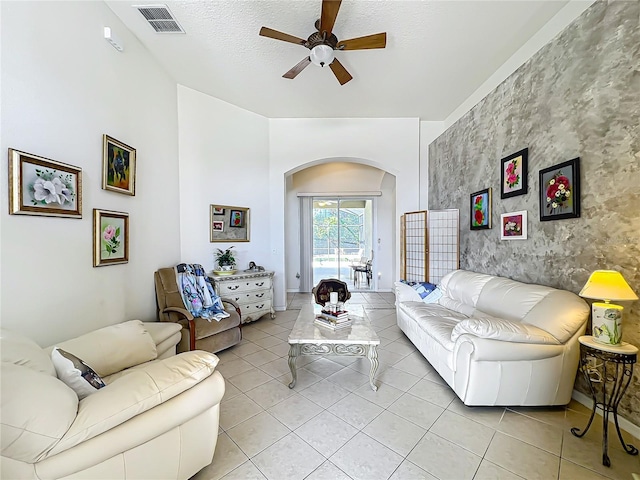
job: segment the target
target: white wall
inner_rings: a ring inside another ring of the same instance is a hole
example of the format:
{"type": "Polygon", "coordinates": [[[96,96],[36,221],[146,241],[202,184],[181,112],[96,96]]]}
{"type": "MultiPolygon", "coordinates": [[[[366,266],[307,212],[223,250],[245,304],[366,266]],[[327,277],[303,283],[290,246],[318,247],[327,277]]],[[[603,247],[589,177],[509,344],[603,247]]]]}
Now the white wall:
{"type": "Polygon", "coordinates": [[[299,281],[296,277],[296,273],[300,272],[300,235],[298,218],[300,214],[298,193],[335,193],[347,196],[350,192],[382,192],[382,196],[376,197],[376,227],[374,244],[365,249],[364,256],[370,257],[372,247],[374,250],[376,273],[380,272],[380,280],[377,286],[378,290],[391,290],[396,259],[393,253],[397,236],[395,230],[388,227],[394,225],[395,205],[395,177],[380,169],[358,163],[358,159],[331,159],[324,163],[305,168],[293,174],[287,185],[285,213],[285,251],[286,285],[287,291],[299,291],[299,281]]]}
{"type": "Polygon", "coordinates": [[[214,251],[233,246],[238,268],[246,269],[250,260],[269,269],[275,268],[271,261],[269,244],[270,216],[282,216],[283,210],[271,212],[269,204],[268,122],[266,118],[189,88],[178,85],[179,156],[180,170],[180,207],[181,259],[185,262],[202,264],[208,272],[214,268],[214,251]],[[209,208],[211,204],[238,206],[250,208],[250,242],[210,243],[209,224],[209,208]]]}
{"type": "MultiPolygon", "coordinates": [[[[349,158],[356,159],[360,162],[389,172],[396,177],[396,202],[394,215],[395,231],[399,232],[399,217],[403,212],[417,209],[419,204],[419,140],[420,130],[419,119],[269,119],[269,151],[270,165],[269,174],[271,221],[271,257],[276,273],[275,303],[277,308],[284,308],[286,299],[285,264],[285,226],[287,222],[298,222],[298,218],[286,218],[281,212],[285,212],[286,188],[286,177],[297,170],[331,159],[349,158]]],[[[382,246],[394,251],[394,257],[399,259],[399,245],[382,246]]],[[[399,265],[396,265],[393,277],[390,282],[399,276],[399,265]]]]}
{"type": "Polygon", "coordinates": [[[175,84],[107,7],[101,2],[1,2],[2,53],[1,60],[1,152],[14,148],[81,167],[83,171],[83,219],[8,215],[7,167],[0,168],[0,212],[2,244],[1,326],[23,332],[44,346],[106,325],[134,318],[152,320],[156,318],[153,273],[159,266],[174,264],[179,258],[178,190],[176,91],[175,84]],[[130,260],[128,264],[96,268],[92,266],[92,208],[124,211],[130,214],[130,260]],[[138,157],[136,195],[132,197],[101,190],[102,138],[104,132],[136,148],[138,157]],[[104,26],[111,26],[124,43],[126,51],[118,53],[102,36],[104,26]]]}

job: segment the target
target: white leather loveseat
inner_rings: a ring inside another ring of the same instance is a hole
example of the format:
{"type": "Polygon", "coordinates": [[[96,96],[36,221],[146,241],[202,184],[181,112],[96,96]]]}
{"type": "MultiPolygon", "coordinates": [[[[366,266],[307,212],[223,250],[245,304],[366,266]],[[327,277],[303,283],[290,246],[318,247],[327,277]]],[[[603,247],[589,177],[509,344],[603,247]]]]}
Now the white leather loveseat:
{"type": "Polygon", "coordinates": [[[584,334],[589,313],[588,305],[574,293],[544,286],[520,283],[510,279],[460,270],[445,275],[439,285],[442,295],[435,303],[425,304],[412,287],[400,282],[395,283],[397,322],[402,330],[466,405],[519,405],[523,406],[564,405],[570,402],[579,359],[578,337],[584,334]]]}
{"type": "Polygon", "coordinates": [[[219,404],[225,390],[223,377],[215,369],[219,358],[209,352],[195,351],[175,355],[175,346],[180,339],[180,325],[172,323],[144,323],[136,320],[104,328],[55,345],[85,361],[107,384],[83,399],[57,377],[51,358],[51,348],[43,349],[27,338],[16,333],[3,330],[0,337],[1,363],[1,479],[153,479],[187,479],[212,461],[218,434],[219,404]]]}

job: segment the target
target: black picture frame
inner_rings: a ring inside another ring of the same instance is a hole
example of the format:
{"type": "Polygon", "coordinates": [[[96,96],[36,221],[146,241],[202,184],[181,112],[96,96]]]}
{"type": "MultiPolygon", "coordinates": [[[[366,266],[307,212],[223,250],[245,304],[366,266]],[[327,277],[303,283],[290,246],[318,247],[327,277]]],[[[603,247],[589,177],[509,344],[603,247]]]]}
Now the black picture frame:
{"type": "Polygon", "coordinates": [[[475,230],[492,229],[492,188],[490,187],[483,190],[470,194],[470,221],[469,219],[470,230],[475,230]],[[478,218],[480,214],[482,218],[478,218]]]}
{"type": "Polygon", "coordinates": [[[567,219],[580,217],[580,158],[578,157],[568,161],[540,170],[539,175],[539,187],[540,221],[547,221],[567,219]]]}
{"type": "Polygon", "coordinates": [[[525,148],[500,160],[501,180],[501,199],[513,197],[526,194],[528,191],[528,148],[525,148]],[[512,172],[506,172],[510,167],[514,168],[512,172]],[[517,177],[513,181],[511,177],[517,177]],[[519,188],[512,188],[515,186],[519,186],[519,188]]]}

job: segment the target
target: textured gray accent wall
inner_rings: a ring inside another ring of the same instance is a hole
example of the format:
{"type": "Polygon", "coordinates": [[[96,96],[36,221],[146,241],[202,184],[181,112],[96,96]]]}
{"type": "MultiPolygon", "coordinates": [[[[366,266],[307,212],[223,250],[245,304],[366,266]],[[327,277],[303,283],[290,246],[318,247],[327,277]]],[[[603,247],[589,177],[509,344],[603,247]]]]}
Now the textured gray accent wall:
{"type": "MultiPolygon", "coordinates": [[[[429,146],[429,207],[433,209],[460,208],[461,268],[579,292],[593,269],[611,269],[620,271],[636,293],[640,293],[640,1],[597,2],[429,146]],[[540,170],[577,157],[581,158],[581,218],[540,222],[538,194],[538,174],[540,170]],[[524,195],[500,200],[500,159],[525,147],[529,148],[529,192],[524,195]],[[487,187],[493,187],[492,230],[469,230],[470,194],[487,187]],[[528,241],[500,241],[500,213],[528,210],[528,241]]],[[[640,426],[640,405],[639,364],[619,412],[635,424],[640,426]]],[[[625,304],[623,340],[640,347],[640,301],[625,304]]],[[[579,377],[575,387],[584,393],[588,391],[579,377]]]]}

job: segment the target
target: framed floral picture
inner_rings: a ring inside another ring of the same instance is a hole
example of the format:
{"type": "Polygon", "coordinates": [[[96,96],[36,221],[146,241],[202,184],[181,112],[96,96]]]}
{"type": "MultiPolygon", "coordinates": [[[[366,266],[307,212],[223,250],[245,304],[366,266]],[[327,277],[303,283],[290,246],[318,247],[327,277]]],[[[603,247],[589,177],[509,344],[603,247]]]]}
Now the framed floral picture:
{"type": "Polygon", "coordinates": [[[136,164],[136,149],[129,146],[105,134],[103,137],[103,171],[102,188],[108,190],[128,195],[135,196],[136,164]]]}
{"type": "Polygon", "coordinates": [[[545,221],[556,220],[580,217],[580,182],[579,157],[539,171],[539,182],[540,220],[545,221]]]}
{"type": "Polygon", "coordinates": [[[128,263],[129,259],[129,217],[128,213],[97,209],[93,209],[93,266],[97,267],[117,264],[128,263]]]}
{"type": "Polygon", "coordinates": [[[491,229],[491,216],[492,188],[488,188],[471,194],[470,199],[470,229],[474,230],[491,229]]]}
{"type": "Polygon", "coordinates": [[[512,197],[525,194],[528,190],[528,147],[513,154],[501,159],[501,199],[512,197]]]}
{"type": "Polygon", "coordinates": [[[210,215],[209,224],[210,242],[249,242],[250,225],[249,208],[224,205],[210,205],[210,215]]]}
{"type": "Polygon", "coordinates": [[[501,214],[501,231],[500,235],[501,240],[523,240],[527,239],[527,210],[523,211],[519,211],[501,214]]]}
{"type": "Polygon", "coordinates": [[[82,172],[81,168],[13,149],[9,149],[9,202],[10,214],[82,218],[82,172]]]}

